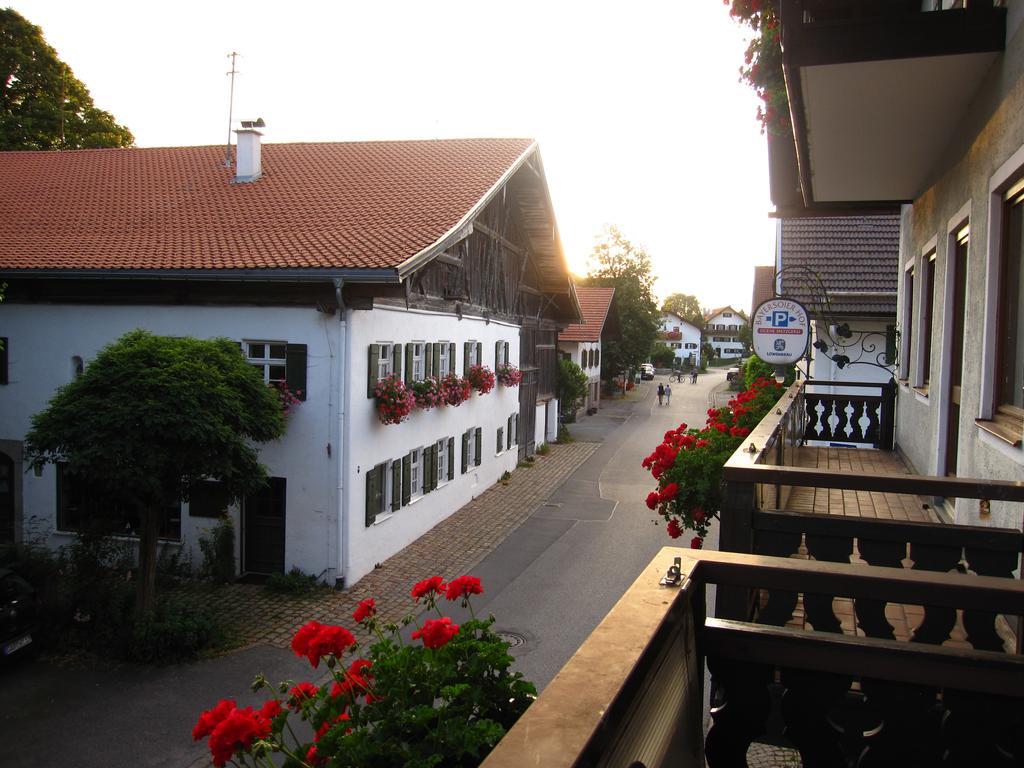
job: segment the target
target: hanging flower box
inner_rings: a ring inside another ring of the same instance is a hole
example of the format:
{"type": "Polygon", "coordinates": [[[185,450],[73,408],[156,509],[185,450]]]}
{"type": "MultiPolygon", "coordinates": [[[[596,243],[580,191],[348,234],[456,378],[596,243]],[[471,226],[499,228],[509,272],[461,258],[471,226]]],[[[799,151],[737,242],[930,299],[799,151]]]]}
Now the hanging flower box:
{"type": "Polygon", "coordinates": [[[415,395],[406,386],[403,380],[394,374],[378,382],[374,390],[378,417],[383,424],[398,424],[409,416],[416,405],[415,395]]]}
{"type": "Polygon", "coordinates": [[[522,373],[517,367],[509,363],[505,363],[497,366],[496,375],[497,380],[502,386],[511,387],[518,387],[522,380],[522,373]]]}
{"type": "Polygon", "coordinates": [[[469,367],[467,377],[472,388],[481,394],[485,394],[489,392],[494,388],[496,379],[494,373],[489,367],[482,365],[474,365],[469,367]]]}
{"type": "Polygon", "coordinates": [[[450,373],[441,379],[440,384],[440,388],[443,404],[453,406],[458,406],[470,398],[472,392],[472,388],[468,379],[457,376],[455,373],[450,373]]]}
{"type": "Polygon", "coordinates": [[[431,375],[421,380],[415,381],[411,384],[411,390],[415,399],[416,405],[419,409],[426,410],[446,405],[443,395],[440,381],[431,375]]]}

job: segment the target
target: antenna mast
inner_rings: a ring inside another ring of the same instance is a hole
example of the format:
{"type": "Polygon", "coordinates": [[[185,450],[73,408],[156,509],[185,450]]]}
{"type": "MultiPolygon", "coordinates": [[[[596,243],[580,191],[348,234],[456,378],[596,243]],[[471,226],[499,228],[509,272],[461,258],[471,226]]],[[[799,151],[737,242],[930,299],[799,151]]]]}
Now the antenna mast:
{"type": "Polygon", "coordinates": [[[233,99],[235,76],[238,73],[236,69],[236,60],[239,55],[237,52],[231,52],[228,56],[231,60],[231,69],[227,74],[230,78],[229,113],[229,120],[225,158],[225,167],[229,168],[232,166],[231,153],[231,133],[233,121],[233,99]]]}

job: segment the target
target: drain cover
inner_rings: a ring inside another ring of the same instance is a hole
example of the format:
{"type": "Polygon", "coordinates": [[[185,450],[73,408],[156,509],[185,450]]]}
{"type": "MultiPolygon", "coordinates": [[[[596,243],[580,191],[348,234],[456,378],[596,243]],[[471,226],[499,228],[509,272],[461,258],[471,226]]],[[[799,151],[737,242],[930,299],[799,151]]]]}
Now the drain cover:
{"type": "Polygon", "coordinates": [[[526,638],[524,635],[511,631],[496,631],[497,636],[509,644],[510,647],[518,647],[524,645],[526,642],[526,638]]]}

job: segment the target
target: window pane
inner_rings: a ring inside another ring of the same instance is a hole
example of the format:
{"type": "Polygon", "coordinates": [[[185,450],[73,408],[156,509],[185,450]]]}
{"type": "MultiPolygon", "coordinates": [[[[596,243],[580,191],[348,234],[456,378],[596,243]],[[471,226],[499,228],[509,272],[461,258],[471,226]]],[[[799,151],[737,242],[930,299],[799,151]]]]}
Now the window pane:
{"type": "Polygon", "coordinates": [[[286,367],[282,365],[269,366],[269,379],[272,381],[284,381],[286,377],[286,367]]]}
{"type": "Polygon", "coordinates": [[[266,358],[266,344],[251,343],[248,345],[249,349],[248,356],[251,358],[266,358]]]}
{"type": "Polygon", "coordinates": [[[282,344],[273,344],[269,346],[269,358],[284,360],[286,356],[286,345],[282,344]]]}

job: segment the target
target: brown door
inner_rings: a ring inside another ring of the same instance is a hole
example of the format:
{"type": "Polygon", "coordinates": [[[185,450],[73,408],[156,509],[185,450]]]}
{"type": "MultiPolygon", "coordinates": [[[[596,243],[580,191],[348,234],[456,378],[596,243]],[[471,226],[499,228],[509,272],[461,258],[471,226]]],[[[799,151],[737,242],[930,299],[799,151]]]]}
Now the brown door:
{"type": "Polygon", "coordinates": [[[536,445],[535,435],[536,419],[536,411],[538,392],[538,377],[539,373],[537,369],[523,371],[523,377],[520,387],[520,397],[519,401],[520,413],[519,455],[520,459],[534,454],[536,445]]]}
{"type": "Polygon", "coordinates": [[[966,297],[966,278],[969,229],[965,227],[956,234],[956,245],[948,265],[952,271],[953,291],[950,385],[949,399],[947,403],[947,437],[944,470],[947,476],[957,475],[958,457],[959,427],[961,408],[965,311],[966,297]]]}
{"type": "Polygon", "coordinates": [[[285,560],[286,478],[271,477],[264,489],[245,497],[243,507],[243,534],[242,573],[262,574],[283,573],[285,560]]]}

